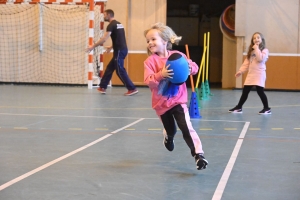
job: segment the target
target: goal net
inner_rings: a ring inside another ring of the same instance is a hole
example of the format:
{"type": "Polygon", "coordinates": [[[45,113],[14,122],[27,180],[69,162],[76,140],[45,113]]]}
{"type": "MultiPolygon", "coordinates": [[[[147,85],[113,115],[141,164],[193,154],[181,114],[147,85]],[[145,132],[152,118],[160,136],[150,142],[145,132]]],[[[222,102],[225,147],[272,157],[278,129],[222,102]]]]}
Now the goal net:
{"type": "MultiPolygon", "coordinates": [[[[89,34],[89,6],[84,4],[80,5],[60,5],[39,3],[37,4],[0,4],[0,82],[17,83],[43,83],[66,84],[87,84],[88,80],[87,74],[89,70],[88,55],[85,51],[88,46],[89,34]]],[[[100,23],[103,22],[103,14],[101,11],[100,5],[96,5],[94,9],[94,41],[96,42],[103,35],[103,30],[100,30],[100,23]]],[[[102,52],[102,47],[97,47],[94,51],[93,60],[94,58],[94,75],[97,76],[101,66],[100,55],[102,52]]]]}

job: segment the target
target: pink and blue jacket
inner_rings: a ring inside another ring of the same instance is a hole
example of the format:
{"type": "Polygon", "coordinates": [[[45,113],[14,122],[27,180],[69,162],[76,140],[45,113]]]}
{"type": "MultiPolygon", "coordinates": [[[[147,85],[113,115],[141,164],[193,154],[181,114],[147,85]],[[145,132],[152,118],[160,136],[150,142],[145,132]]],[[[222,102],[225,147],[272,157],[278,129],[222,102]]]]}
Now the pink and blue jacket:
{"type": "MultiPolygon", "coordinates": [[[[152,107],[156,112],[158,116],[160,116],[170,109],[179,104],[181,104],[185,112],[188,112],[187,104],[188,98],[188,93],[187,88],[185,82],[179,86],[179,90],[177,95],[173,97],[169,98],[158,94],[158,86],[161,80],[164,79],[161,72],[167,61],[167,57],[164,58],[160,57],[156,54],[153,54],[147,58],[144,62],[144,81],[149,87],[151,91],[152,95],[152,107]]],[[[169,51],[169,56],[174,53],[179,53],[186,58],[189,64],[191,76],[197,73],[199,68],[197,64],[191,60],[187,58],[185,54],[175,50],[169,51]]]]}

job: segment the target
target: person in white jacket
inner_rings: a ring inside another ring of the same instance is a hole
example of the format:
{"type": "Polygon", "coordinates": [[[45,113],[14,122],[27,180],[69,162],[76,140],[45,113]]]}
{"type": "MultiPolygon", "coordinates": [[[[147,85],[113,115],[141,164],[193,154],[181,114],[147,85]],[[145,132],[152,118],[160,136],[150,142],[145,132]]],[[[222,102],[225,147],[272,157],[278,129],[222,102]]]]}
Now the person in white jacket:
{"type": "Polygon", "coordinates": [[[247,56],[242,65],[238,71],[235,75],[235,77],[240,77],[244,73],[248,71],[248,73],[244,83],[243,91],[238,104],[233,108],[228,111],[234,113],[242,113],[242,106],[247,101],[248,95],[251,90],[253,86],[255,86],[258,94],[263,104],[263,109],[258,114],[271,114],[271,109],[268,104],[268,100],[264,90],[266,78],[266,63],[268,59],[269,50],[266,47],[266,43],[264,38],[262,34],[256,31],[252,36],[250,45],[249,46],[247,56]]]}

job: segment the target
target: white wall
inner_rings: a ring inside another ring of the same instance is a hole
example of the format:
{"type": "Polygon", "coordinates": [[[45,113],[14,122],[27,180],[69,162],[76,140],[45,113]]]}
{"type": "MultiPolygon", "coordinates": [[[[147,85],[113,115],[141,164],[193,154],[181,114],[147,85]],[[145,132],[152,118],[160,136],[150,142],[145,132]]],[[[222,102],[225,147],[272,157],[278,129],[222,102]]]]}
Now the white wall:
{"type": "MultiPolygon", "coordinates": [[[[232,51],[236,51],[236,62],[235,71],[238,70],[242,63],[243,59],[243,55],[247,50],[254,32],[261,32],[264,36],[266,41],[266,45],[270,52],[270,56],[293,56],[299,56],[300,39],[299,30],[299,0],[236,0],[235,13],[235,36],[237,37],[235,46],[223,46],[223,51],[232,51]]],[[[242,88],[242,80],[237,79],[233,82],[230,81],[231,75],[227,73],[223,74],[222,80],[227,80],[225,84],[227,88],[229,87],[242,88]]],[[[223,52],[223,72],[228,72],[232,70],[228,63],[232,63],[232,56],[223,52]]]]}
{"type": "Polygon", "coordinates": [[[261,32],[265,36],[267,47],[271,53],[298,53],[299,45],[299,0],[236,0],[236,9],[235,32],[235,36],[244,36],[245,38],[244,53],[246,48],[250,45],[251,37],[254,32],[261,32]]]}
{"type": "MultiPolygon", "coordinates": [[[[105,9],[111,9],[114,11],[116,20],[122,23],[125,28],[127,43],[129,51],[142,51],[146,52],[146,41],[144,37],[144,30],[148,29],[153,23],[159,22],[166,23],[166,0],[108,0],[105,9]]],[[[111,38],[103,45],[107,46],[111,45],[111,38]]],[[[105,30],[108,23],[106,22],[104,26],[105,30]]]]}

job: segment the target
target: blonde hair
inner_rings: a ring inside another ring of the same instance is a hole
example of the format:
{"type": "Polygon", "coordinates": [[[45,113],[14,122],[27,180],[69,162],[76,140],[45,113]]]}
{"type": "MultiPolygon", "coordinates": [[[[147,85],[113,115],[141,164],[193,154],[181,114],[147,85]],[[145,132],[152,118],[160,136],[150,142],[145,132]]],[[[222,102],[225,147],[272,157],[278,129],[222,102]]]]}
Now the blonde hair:
{"type": "MultiPolygon", "coordinates": [[[[174,44],[178,45],[179,41],[183,38],[181,36],[177,36],[175,32],[168,26],[167,26],[162,23],[158,22],[158,23],[153,24],[150,28],[144,31],[144,35],[146,38],[147,33],[151,30],[157,30],[159,35],[163,40],[167,42],[167,50],[171,50],[172,48],[172,44],[174,44]]],[[[147,48],[148,55],[151,55],[151,52],[147,48]]]]}

